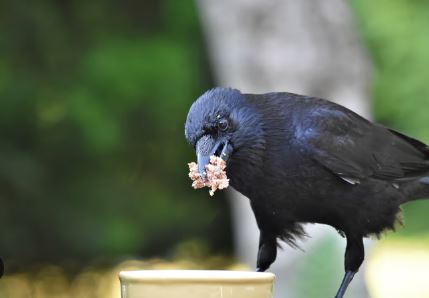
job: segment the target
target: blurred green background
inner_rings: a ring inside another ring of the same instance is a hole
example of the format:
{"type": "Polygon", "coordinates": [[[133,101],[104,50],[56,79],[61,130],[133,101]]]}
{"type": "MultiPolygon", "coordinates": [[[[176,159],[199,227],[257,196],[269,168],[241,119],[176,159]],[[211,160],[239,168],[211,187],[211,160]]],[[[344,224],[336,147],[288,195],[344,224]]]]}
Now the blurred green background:
{"type": "MultiPolygon", "coordinates": [[[[375,67],[375,71],[372,98],[375,120],[383,124],[415,137],[429,144],[429,38],[428,30],[429,26],[429,2],[418,0],[381,1],[359,0],[350,0],[349,2],[354,10],[359,29],[368,48],[375,67]]],[[[398,233],[389,235],[393,237],[398,236],[429,236],[429,221],[427,215],[429,211],[429,202],[423,201],[417,201],[404,206],[406,229],[400,229],[398,233]]]]}
{"type": "MultiPolygon", "coordinates": [[[[190,0],[58,1],[51,0],[27,2],[5,0],[0,3],[0,254],[5,261],[7,274],[22,274],[35,280],[41,276],[64,276],[63,283],[76,282],[78,273],[83,271],[95,278],[100,267],[112,268],[126,259],[148,259],[161,258],[169,261],[192,260],[191,268],[226,267],[233,263],[229,207],[221,191],[210,201],[205,190],[191,190],[186,163],[195,159],[183,136],[184,122],[189,106],[196,97],[213,85],[205,46],[194,2],[190,0]]],[[[363,39],[366,43],[375,66],[372,100],[377,121],[429,142],[429,33],[429,2],[416,0],[381,1],[351,0],[351,4],[363,39]]],[[[407,228],[389,237],[429,237],[429,202],[419,201],[405,207],[407,228]]],[[[9,286],[0,287],[0,294],[17,287],[11,279],[9,286]]],[[[163,262],[145,263],[149,267],[163,262]]],[[[34,297],[39,292],[30,287],[34,297]]]]}
{"type": "Polygon", "coordinates": [[[184,138],[184,122],[189,106],[198,95],[211,86],[210,73],[193,1],[129,1],[37,1],[24,4],[18,1],[2,1],[0,8],[0,153],[0,252],[9,270],[39,262],[54,262],[83,263],[94,260],[111,263],[125,255],[131,257],[169,256],[177,245],[184,241],[193,241],[215,252],[230,253],[229,213],[221,194],[214,200],[208,200],[205,191],[192,191],[187,173],[187,163],[195,159],[184,138]]]}

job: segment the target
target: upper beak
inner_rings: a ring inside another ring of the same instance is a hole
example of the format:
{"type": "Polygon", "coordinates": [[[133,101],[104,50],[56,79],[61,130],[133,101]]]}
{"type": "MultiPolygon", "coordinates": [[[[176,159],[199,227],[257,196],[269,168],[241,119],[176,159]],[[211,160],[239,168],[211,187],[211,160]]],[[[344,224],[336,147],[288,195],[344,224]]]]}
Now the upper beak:
{"type": "Polygon", "coordinates": [[[232,152],[232,147],[226,138],[221,137],[217,139],[214,138],[210,135],[205,135],[199,139],[196,145],[196,152],[197,156],[198,170],[202,178],[205,176],[205,167],[210,161],[210,157],[213,155],[219,154],[218,156],[222,158],[226,162],[232,152]]]}

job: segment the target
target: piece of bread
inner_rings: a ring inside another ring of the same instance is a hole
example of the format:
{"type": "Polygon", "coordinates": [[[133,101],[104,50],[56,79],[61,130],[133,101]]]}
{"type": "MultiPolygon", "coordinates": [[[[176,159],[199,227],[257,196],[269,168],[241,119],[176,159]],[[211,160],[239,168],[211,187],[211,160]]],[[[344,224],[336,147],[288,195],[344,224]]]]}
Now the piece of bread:
{"type": "Polygon", "coordinates": [[[205,170],[206,174],[204,178],[202,178],[198,170],[198,165],[194,162],[188,163],[189,169],[189,177],[193,180],[192,187],[196,189],[207,187],[211,188],[209,192],[210,196],[213,196],[215,191],[218,189],[223,189],[229,187],[229,179],[228,179],[225,171],[226,165],[225,161],[219,157],[213,155],[210,158],[210,163],[205,166],[205,170]]]}

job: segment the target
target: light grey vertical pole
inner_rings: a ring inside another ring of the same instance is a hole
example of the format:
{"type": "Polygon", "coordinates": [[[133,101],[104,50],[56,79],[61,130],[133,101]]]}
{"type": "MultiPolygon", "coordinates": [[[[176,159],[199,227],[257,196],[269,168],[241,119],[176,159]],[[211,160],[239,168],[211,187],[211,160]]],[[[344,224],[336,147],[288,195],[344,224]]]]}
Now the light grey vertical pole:
{"type": "MultiPolygon", "coordinates": [[[[361,43],[347,2],[339,0],[196,0],[204,30],[217,85],[237,88],[244,92],[259,93],[274,91],[287,91],[326,98],[340,103],[367,117],[371,116],[368,92],[371,76],[371,64],[361,43]]],[[[271,270],[277,275],[275,297],[310,297],[314,291],[303,289],[303,273],[319,269],[319,274],[331,288],[330,295],[334,295],[343,273],[343,258],[345,243],[332,228],[318,225],[308,225],[307,230],[312,238],[302,243],[305,253],[284,246],[271,270]],[[320,268],[316,263],[309,269],[305,269],[306,260],[315,250],[322,249],[327,241],[334,244],[325,254],[320,262],[329,268],[320,268]]],[[[230,191],[235,237],[236,253],[240,260],[255,268],[258,237],[259,233],[248,201],[235,191],[230,191]]],[[[361,270],[348,290],[347,297],[367,297],[361,270]]],[[[324,297],[326,293],[318,293],[317,297],[324,297]]]]}

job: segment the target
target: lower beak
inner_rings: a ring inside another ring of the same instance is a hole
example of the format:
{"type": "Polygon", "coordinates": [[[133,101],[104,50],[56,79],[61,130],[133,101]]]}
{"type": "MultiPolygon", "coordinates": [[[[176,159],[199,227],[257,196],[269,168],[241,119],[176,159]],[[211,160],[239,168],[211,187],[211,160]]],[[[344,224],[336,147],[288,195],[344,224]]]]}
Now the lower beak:
{"type": "Polygon", "coordinates": [[[213,155],[219,154],[218,156],[222,158],[225,162],[228,160],[230,155],[232,152],[232,147],[229,143],[225,138],[214,139],[211,135],[205,135],[199,139],[196,145],[196,152],[197,156],[198,170],[201,176],[201,177],[205,177],[205,167],[210,161],[210,157],[213,155]]]}

